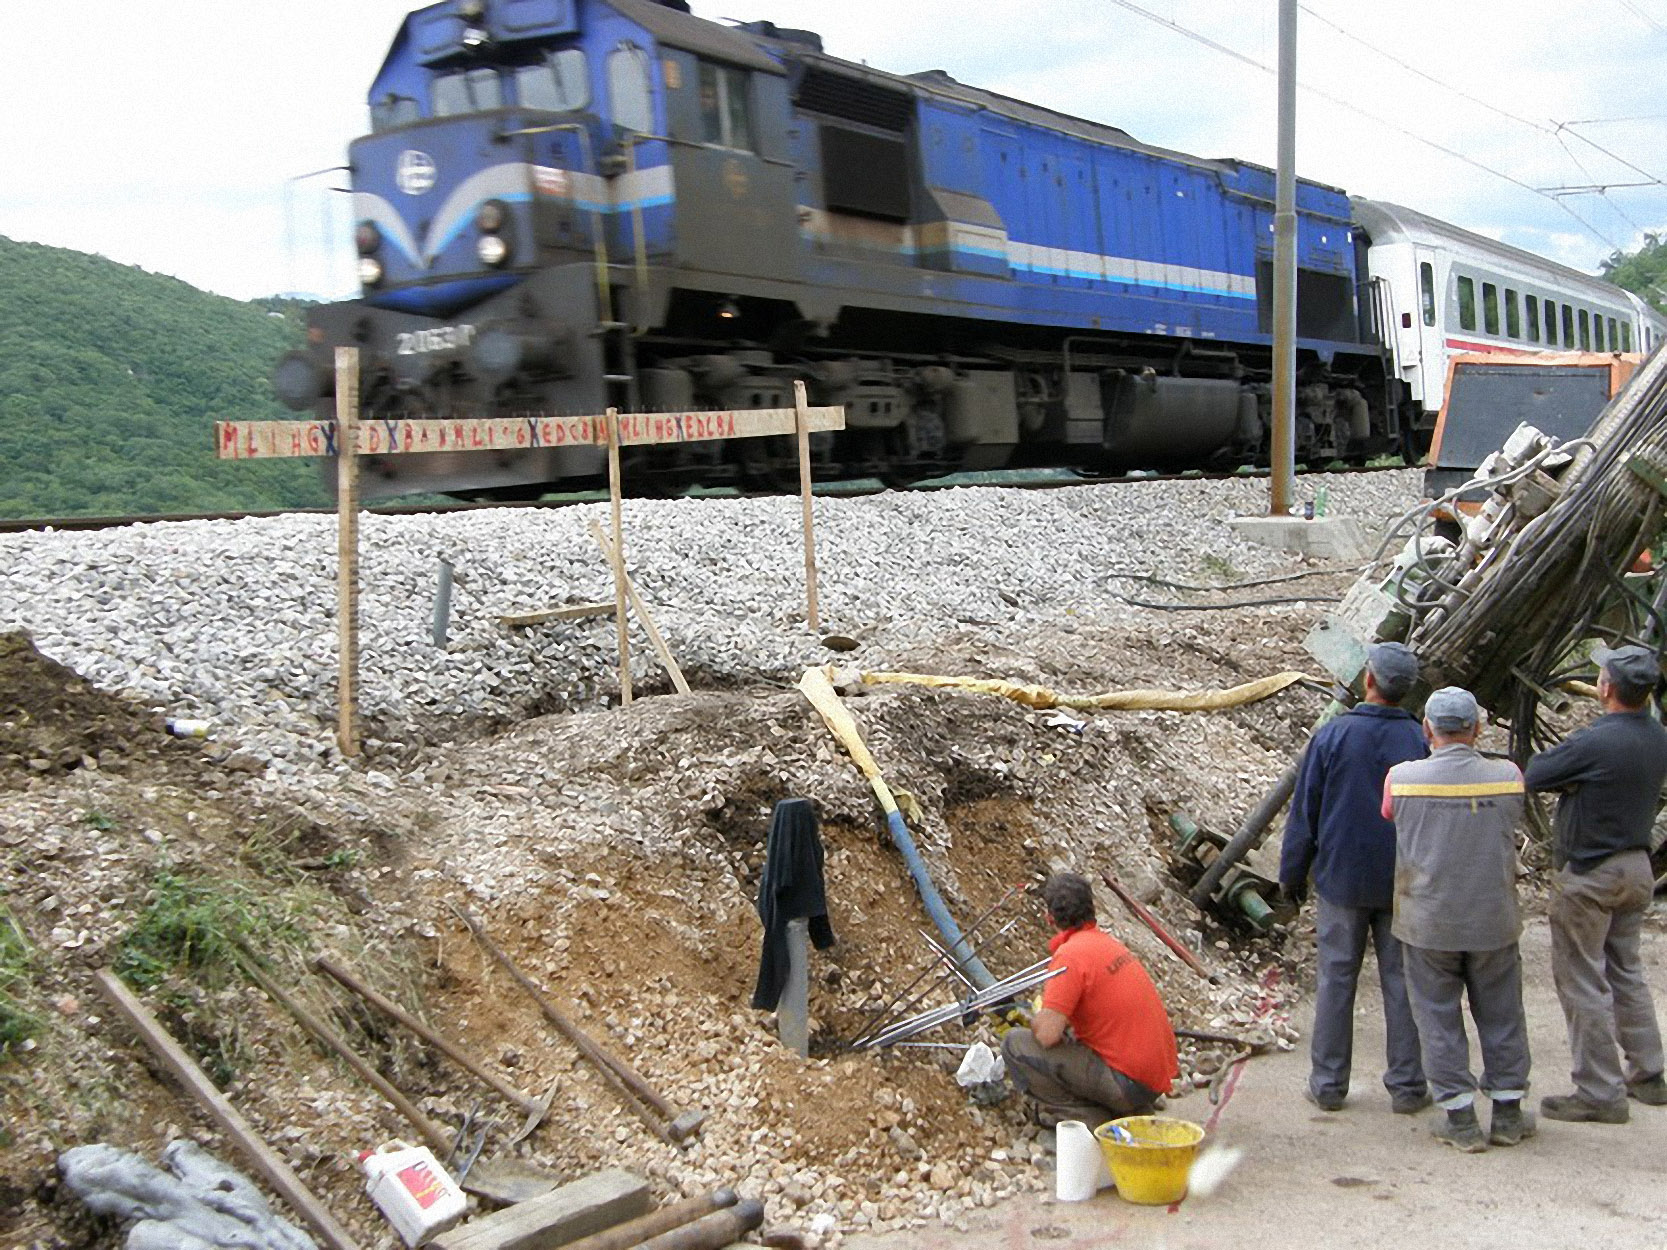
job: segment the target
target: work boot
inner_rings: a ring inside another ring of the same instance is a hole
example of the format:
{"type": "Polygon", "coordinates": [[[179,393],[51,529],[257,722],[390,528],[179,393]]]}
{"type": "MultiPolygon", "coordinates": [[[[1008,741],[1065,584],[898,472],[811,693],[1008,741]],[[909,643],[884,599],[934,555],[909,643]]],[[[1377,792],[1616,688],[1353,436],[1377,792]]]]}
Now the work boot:
{"type": "Polygon", "coordinates": [[[1644,1104],[1655,1106],[1667,1105],[1667,1081],[1661,1073],[1654,1076],[1628,1082],[1628,1092],[1631,1097],[1644,1104]]]}
{"type": "Polygon", "coordinates": [[[1305,1087],[1304,1096],[1309,1102],[1324,1112],[1335,1112],[1342,1109],[1345,1099],[1343,1095],[1331,1093],[1318,1094],[1310,1087],[1305,1087]]]}
{"type": "Polygon", "coordinates": [[[1628,1122],[1630,1114],[1627,1102],[1624,1097],[1608,1103],[1592,1102],[1577,1093],[1563,1096],[1549,1096],[1541,1099],[1540,1112],[1544,1117],[1555,1120],[1573,1122],[1591,1122],[1609,1124],[1623,1124],[1628,1122]]]}
{"type": "Polygon", "coordinates": [[[1536,1127],[1532,1114],[1522,1111],[1520,1099],[1503,1100],[1495,1099],[1492,1103],[1492,1111],[1488,1140],[1490,1145],[1506,1147],[1517,1145],[1525,1139],[1535,1135],[1536,1127]]]}
{"type": "Polygon", "coordinates": [[[1447,1111],[1445,1117],[1432,1130],[1432,1134],[1438,1141],[1448,1144],[1465,1153],[1480,1153],[1487,1149],[1487,1140],[1482,1131],[1473,1105],[1447,1111]]]}
{"type": "Polygon", "coordinates": [[[1391,1110],[1396,1115],[1414,1115],[1432,1105],[1432,1098],[1427,1091],[1416,1093],[1402,1091],[1391,1094],[1391,1110]]]}

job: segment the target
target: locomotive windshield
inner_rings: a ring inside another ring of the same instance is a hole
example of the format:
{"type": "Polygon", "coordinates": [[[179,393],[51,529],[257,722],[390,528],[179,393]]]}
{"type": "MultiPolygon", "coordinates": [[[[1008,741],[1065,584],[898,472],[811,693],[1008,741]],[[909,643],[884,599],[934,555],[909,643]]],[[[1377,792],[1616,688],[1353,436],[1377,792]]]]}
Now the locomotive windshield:
{"type": "Polygon", "coordinates": [[[587,54],[577,47],[549,51],[535,62],[501,69],[483,66],[434,74],[429,87],[429,108],[416,98],[392,92],[371,103],[372,132],[379,133],[415,122],[427,117],[449,117],[496,110],[514,105],[538,111],[565,112],[586,108],[592,101],[587,54]]]}

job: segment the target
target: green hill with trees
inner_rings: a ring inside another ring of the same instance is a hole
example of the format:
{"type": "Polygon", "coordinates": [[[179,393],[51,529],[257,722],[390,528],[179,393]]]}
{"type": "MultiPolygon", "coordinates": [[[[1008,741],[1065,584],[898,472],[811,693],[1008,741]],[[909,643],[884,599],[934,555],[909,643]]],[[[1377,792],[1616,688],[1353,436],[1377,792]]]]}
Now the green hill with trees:
{"type": "Polygon", "coordinates": [[[1602,276],[1611,282],[1635,293],[1659,310],[1667,311],[1667,241],[1657,232],[1646,232],[1643,244],[1638,251],[1630,253],[1619,251],[1612,254],[1602,265],[1602,276]]]}
{"type": "Polygon", "coordinates": [[[302,340],[304,303],[279,299],[243,302],[206,293],[180,281],[85,253],[0,238],[0,514],[5,517],[138,514],[319,506],[330,502],[313,461],[221,462],[214,458],[213,421],[293,416],[273,399],[268,379],[275,360],[302,340]]]}

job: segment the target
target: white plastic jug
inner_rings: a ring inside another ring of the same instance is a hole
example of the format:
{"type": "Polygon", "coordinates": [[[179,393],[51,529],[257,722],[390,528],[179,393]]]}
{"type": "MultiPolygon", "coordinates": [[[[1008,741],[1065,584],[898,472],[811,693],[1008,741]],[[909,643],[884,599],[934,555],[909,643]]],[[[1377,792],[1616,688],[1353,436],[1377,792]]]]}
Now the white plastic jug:
{"type": "Polygon", "coordinates": [[[1113,1183],[1102,1149],[1091,1131],[1082,1121],[1066,1120],[1056,1126],[1056,1198],[1061,1201],[1086,1201],[1092,1199],[1098,1190],[1113,1183]]]}
{"type": "Polygon", "coordinates": [[[366,1191],[409,1247],[414,1247],[456,1224],[466,1211],[467,1199],[454,1180],[443,1169],[429,1149],[394,1140],[360,1154],[359,1161],[366,1174],[366,1191]]]}

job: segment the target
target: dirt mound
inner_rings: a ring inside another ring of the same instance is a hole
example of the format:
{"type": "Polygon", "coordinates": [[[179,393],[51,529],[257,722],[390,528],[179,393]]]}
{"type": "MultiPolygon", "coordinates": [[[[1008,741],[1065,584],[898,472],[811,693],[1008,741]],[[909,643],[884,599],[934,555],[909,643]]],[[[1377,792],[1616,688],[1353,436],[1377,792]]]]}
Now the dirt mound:
{"type": "Polygon", "coordinates": [[[175,761],[189,758],[196,753],[187,745],[170,738],[160,717],[99,689],[68,668],[39,654],[26,632],[0,633],[0,785],[16,786],[32,775],[65,773],[85,767],[120,771],[138,761],[175,761]]]}

